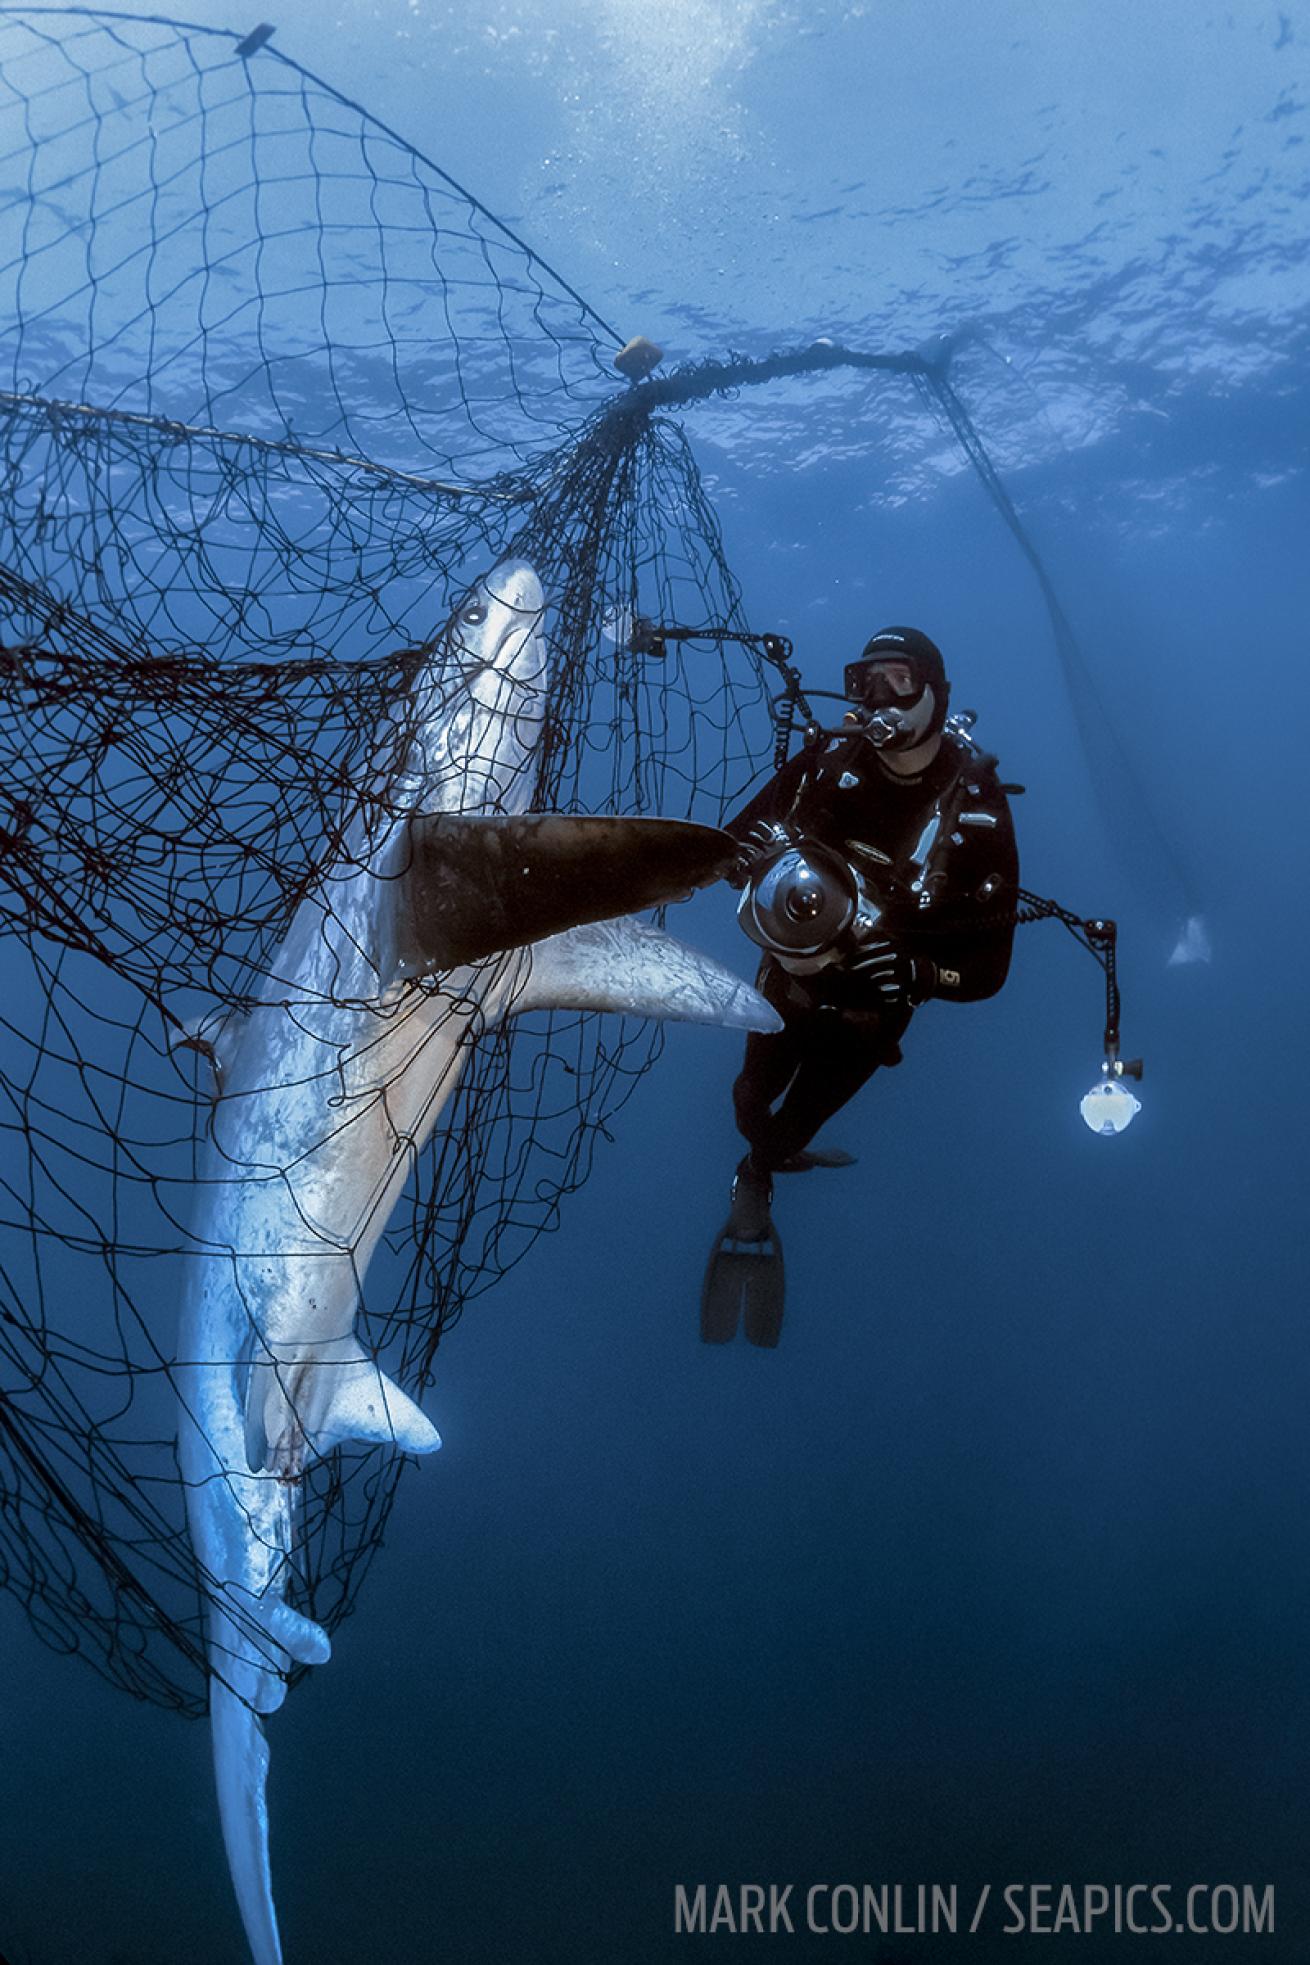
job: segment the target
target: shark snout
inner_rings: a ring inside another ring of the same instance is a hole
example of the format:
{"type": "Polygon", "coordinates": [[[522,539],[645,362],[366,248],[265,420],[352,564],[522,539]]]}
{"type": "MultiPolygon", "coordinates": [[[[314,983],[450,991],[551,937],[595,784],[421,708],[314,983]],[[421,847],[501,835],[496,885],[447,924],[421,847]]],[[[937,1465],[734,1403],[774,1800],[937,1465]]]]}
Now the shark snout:
{"type": "Polygon", "coordinates": [[[541,581],[532,565],[522,558],[510,558],[500,562],[470,589],[452,617],[448,649],[464,670],[466,687],[479,670],[494,672],[512,683],[537,685],[543,677],[546,655],[542,630],[545,602],[541,581]]]}
{"type": "Polygon", "coordinates": [[[544,609],[544,594],[539,577],[530,563],[522,558],[510,558],[501,562],[487,575],[484,583],[489,595],[515,614],[539,617],[544,609]]]}

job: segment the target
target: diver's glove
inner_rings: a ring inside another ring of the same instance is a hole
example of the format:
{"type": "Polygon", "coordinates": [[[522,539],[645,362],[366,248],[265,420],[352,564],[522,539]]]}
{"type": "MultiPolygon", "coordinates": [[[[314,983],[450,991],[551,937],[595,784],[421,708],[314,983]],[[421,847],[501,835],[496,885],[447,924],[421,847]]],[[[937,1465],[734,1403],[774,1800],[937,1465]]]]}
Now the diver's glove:
{"type": "Polygon", "coordinates": [[[893,943],[885,940],[867,943],[846,965],[847,973],[858,977],[878,994],[886,1008],[915,1007],[934,994],[937,978],[936,966],[931,960],[910,955],[893,943]]]}
{"type": "Polygon", "coordinates": [[[760,819],[750,827],[745,839],[739,842],[737,856],[724,877],[728,884],[738,890],[745,889],[759,863],[792,842],[792,836],[785,826],[777,822],[760,819]]]}

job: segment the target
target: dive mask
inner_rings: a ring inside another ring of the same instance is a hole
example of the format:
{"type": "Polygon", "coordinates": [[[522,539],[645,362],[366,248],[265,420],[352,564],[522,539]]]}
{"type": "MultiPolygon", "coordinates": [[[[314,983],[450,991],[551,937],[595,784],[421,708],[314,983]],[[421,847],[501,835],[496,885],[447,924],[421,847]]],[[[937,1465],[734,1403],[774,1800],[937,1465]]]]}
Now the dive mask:
{"type": "Polygon", "coordinates": [[[905,709],[919,700],[927,685],[914,663],[902,655],[872,658],[862,658],[846,665],[844,676],[844,689],[846,696],[869,711],[895,707],[905,709]]]}

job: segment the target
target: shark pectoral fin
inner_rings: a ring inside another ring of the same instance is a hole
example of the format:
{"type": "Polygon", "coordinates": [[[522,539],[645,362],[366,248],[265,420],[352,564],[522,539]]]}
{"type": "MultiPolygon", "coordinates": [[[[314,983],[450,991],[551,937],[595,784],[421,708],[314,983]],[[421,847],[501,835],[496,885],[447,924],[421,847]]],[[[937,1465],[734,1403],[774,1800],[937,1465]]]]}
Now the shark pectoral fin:
{"type": "Polygon", "coordinates": [[[440,1436],[417,1404],[389,1378],[354,1339],[299,1349],[292,1360],[256,1363],[250,1367],[246,1396],[246,1450],[250,1470],[297,1480],[308,1461],[352,1440],[391,1445],[405,1452],[424,1454],[440,1448],[440,1436]]]}
{"type": "Polygon", "coordinates": [[[761,1032],[780,1030],[782,1020],[761,995],[726,968],[651,925],[626,917],[579,927],[532,944],[523,984],[506,1006],[506,1015],[544,1008],[574,1008],[690,1022],[761,1032]]]}
{"type": "Polygon", "coordinates": [[[737,851],[733,838],[718,829],[675,819],[530,813],[513,816],[434,812],[411,817],[403,842],[391,847],[392,904],[377,964],[381,980],[432,973],[470,964],[494,953],[528,945],[561,931],[678,899],[724,875],[737,851]]]}
{"type": "Polygon", "coordinates": [[[282,1953],[271,1883],[266,1792],[269,1752],[261,1718],[217,1677],[210,1681],[211,1736],[222,1833],[235,1893],[254,1965],[281,1965],[282,1953]]]}

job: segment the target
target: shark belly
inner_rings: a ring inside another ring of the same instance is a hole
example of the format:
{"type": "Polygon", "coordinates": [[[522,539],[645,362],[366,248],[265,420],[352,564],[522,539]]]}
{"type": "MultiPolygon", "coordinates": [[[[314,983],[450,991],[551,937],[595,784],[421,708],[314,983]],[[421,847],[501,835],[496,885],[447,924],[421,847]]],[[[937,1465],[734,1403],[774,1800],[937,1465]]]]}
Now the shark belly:
{"type": "Polygon", "coordinates": [[[219,1079],[196,1197],[179,1330],[179,1454],[207,1619],[214,1759],[223,1834],[238,1902],[255,1965],[279,1965],[281,1954],[268,1861],[267,1748],[261,1717],[281,1705],[291,1668],[327,1661],[327,1632],[289,1605],[298,1487],[311,1460],[351,1440],[423,1455],[441,1445],[433,1424],[363,1349],[355,1330],[369,1264],[423,1149],[448,1107],[477,1034],[510,1013],[557,1007],[675,1018],[741,1029],[776,1029],[779,1019],[745,983],[652,927],[578,912],[577,926],[455,968],[400,973],[395,902],[412,863],[407,822],[418,813],[523,814],[544,725],[546,666],[541,585],[526,562],[508,560],[471,590],[412,690],[403,766],[387,787],[388,823],[377,829],[378,797],[361,797],[269,963],[259,997],[242,1018],[214,1013],[197,1045],[212,1055],[219,1079]]]}

